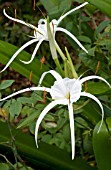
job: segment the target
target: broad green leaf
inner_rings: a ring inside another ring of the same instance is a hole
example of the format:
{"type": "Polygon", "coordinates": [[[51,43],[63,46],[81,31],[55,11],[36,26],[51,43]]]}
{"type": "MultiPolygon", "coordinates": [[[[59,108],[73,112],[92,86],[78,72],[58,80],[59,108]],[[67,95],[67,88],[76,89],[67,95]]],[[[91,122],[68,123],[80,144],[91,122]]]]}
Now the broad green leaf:
{"type": "Polygon", "coordinates": [[[106,92],[110,91],[110,87],[105,83],[100,81],[101,82],[88,82],[87,89],[88,87],[88,91],[89,93],[98,95],[105,94],[105,92],[106,92]]]}
{"type": "Polygon", "coordinates": [[[0,90],[1,90],[5,89],[13,84],[14,80],[7,80],[3,81],[0,85],[0,90]]]}
{"type": "MultiPolygon", "coordinates": [[[[16,58],[13,62],[12,61],[11,67],[19,73],[28,78],[30,77],[30,73],[32,72],[32,82],[36,84],[37,84],[39,80],[41,75],[44,71],[48,71],[50,69],[45,65],[43,65],[41,69],[41,64],[39,60],[35,57],[35,58],[32,63],[27,65],[28,64],[24,64],[19,61],[19,59],[26,61],[30,60],[31,56],[30,54],[24,51],[22,51],[16,58]]],[[[9,61],[11,57],[18,49],[17,47],[6,42],[0,40],[0,63],[5,64],[9,61]]],[[[44,79],[44,85],[48,85],[47,86],[52,82],[52,79],[49,74],[47,77],[47,80],[44,79]]]]}
{"type": "MultiPolygon", "coordinates": [[[[54,170],[97,170],[97,169],[90,166],[83,160],[77,157],[72,161],[71,159],[71,155],[67,152],[58,148],[58,147],[47,144],[43,142],[41,142],[39,143],[39,147],[37,150],[35,143],[34,137],[33,137],[29,135],[25,134],[18,130],[16,130],[12,128],[12,133],[14,137],[16,146],[17,146],[18,153],[22,155],[23,159],[26,163],[30,163],[30,165],[31,167],[36,169],[39,168],[43,168],[46,170],[50,169],[49,168],[49,167],[54,170]]],[[[0,122],[0,152],[1,151],[5,152],[10,155],[9,144],[8,144],[7,148],[5,144],[3,148],[3,146],[1,143],[1,142],[5,142],[10,141],[11,137],[10,138],[10,133],[8,129],[8,127],[6,123],[0,122]]]]}
{"type": "Polygon", "coordinates": [[[0,170],[9,170],[9,168],[8,164],[4,163],[0,163],[0,170]]]}
{"type": "Polygon", "coordinates": [[[20,102],[16,101],[14,101],[10,106],[9,110],[11,119],[15,118],[13,117],[18,117],[22,109],[22,104],[20,102]]]}
{"type": "Polygon", "coordinates": [[[45,0],[40,0],[40,1],[45,8],[48,13],[48,14],[52,19],[52,17],[55,18],[59,17],[65,12],[70,9],[72,1],[73,0],[61,0],[63,1],[57,0],[50,0],[52,1],[48,0],[47,1],[45,0]]]}
{"type": "Polygon", "coordinates": [[[111,1],[109,0],[87,0],[88,2],[95,6],[103,12],[110,17],[111,17],[111,1]]]}
{"type": "Polygon", "coordinates": [[[104,122],[99,133],[97,133],[98,131],[99,125],[100,127],[100,122],[96,125],[93,133],[93,146],[96,160],[99,170],[110,170],[111,168],[111,117],[110,117],[106,119],[107,127],[105,123],[104,122]]]}

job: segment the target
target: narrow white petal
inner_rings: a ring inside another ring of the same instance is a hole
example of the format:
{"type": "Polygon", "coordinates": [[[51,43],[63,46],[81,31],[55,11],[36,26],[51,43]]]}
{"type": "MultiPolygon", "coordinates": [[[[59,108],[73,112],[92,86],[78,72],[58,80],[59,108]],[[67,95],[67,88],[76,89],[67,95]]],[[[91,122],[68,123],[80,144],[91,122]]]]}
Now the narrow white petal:
{"type": "Polygon", "coordinates": [[[54,101],[53,101],[45,107],[43,111],[41,113],[36,123],[35,132],[35,136],[36,146],[38,147],[37,139],[39,126],[41,122],[45,116],[48,112],[50,110],[55,106],[58,104],[63,104],[63,101],[61,100],[56,100],[54,101]]]}
{"type": "Polygon", "coordinates": [[[8,99],[19,94],[30,91],[45,91],[50,92],[52,90],[50,88],[40,87],[28,87],[30,88],[23,89],[14,93],[13,93],[10,95],[2,99],[0,99],[0,102],[8,99]]]}
{"type": "Polygon", "coordinates": [[[87,2],[86,2],[82,4],[73,9],[69,11],[59,18],[57,22],[58,24],[67,16],[73,12],[83,7],[89,3],[87,2]]]}
{"type": "Polygon", "coordinates": [[[18,49],[11,58],[2,71],[0,71],[0,73],[6,70],[7,68],[13,61],[22,50],[31,44],[38,41],[37,39],[32,39],[34,40],[31,40],[18,49]]]}
{"type": "Polygon", "coordinates": [[[9,18],[9,19],[22,24],[27,26],[35,30],[36,30],[40,31],[36,28],[38,27],[33,26],[35,25],[30,24],[18,19],[11,17],[6,13],[5,9],[3,9],[3,12],[6,17],[9,18]]]}
{"type": "Polygon", "coordinates": [[[81,83],[81,84],[88,80],[95,79],[99,79],[103,81],[111,88],[111,85],[103,78],[99,76],[94,76],[96,75],[92,76],[88,76],[83,78],[79,80],[81,83]]]}
{"type": "Polygon", "coordinates": [[[32,55],[32,56],[30,60],[26,62],[27,61],[19,60],[25,64],[30,64],[33,60],[36,54],[39,47],[44,40],[45,39],[41,39],[37,44],[32,55]]]}
{"type": "Polygon", "coordinates": [[[70,125],[71,136],[71,140],[72,154],[72,161],[74,159],[75,153],[75,136],[74,123],[74,116],[72,103],[68,104],[69,113],[70,125]]]}
{"type": "Polygon", "coordinates": [[[47,73],[48,74],[49,73],[53,75],[55,79],[59,81],[59,80],[63,79],[62,78],[59,73],[58,73],[54,70],[49,70],[51,71],[44,72],[41,77],[39,81],[38,86],[40,86],[43,80],[47,73]]]}
{"type": "Polygon", "coordinates": [[[59,27],[57,27],[55,31],[60,31],[65,33],[71,37],[78,45],[78,47],[79,45],[81,49],[82,48],[87,54],[88,52],[78,40],[74,35],[67,30],[63,28],[59,27]]]}
{"type": "Polygon", "coordinates": [[[104,112],[103,107],[100,101],[93,95],[89,93],[85,92],[81,92],[81,96],[86,96],[92,99],[97,102],[101,109],[102,113],[102,118],[101,123],[99,127],[98,132],[98,134],[100,130],[103,122],[104,116],[104,112]]]}

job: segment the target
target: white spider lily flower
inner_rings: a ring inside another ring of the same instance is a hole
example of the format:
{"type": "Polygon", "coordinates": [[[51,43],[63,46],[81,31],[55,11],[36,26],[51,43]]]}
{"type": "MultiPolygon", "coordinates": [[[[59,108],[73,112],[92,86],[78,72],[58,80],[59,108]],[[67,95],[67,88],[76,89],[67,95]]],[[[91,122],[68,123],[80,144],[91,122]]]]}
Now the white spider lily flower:
{"type": "MultiPolygon", "coordinates": [[[[3,12],[6,17],[9,18],[9,19],[22,24],[31,28],[34,30],[34,35],[32,36],[28,36],[32,38],[33,38],[33,39],[29,41],[17,50],[11,58],[4,68],[1,72],[2,72],[7,69],[7,68],[12,62],[20,52],[26,48],[28,46],[36,42],[38,42],[34,50],[30,60],[29,61],[25,61],[19,60],[25,64],[30,64],[33,60],[36,54],[38,49],[43,41],[49,41],[48,39],[47,24],[47,20],[45,19],[40,19],[38,23],[38,27],[34,26],[35,25],[30,24],[18,19],[14,18],[13,18],[6,13],[5,9],[4,8],[3,12]]],[[[63,28],[59,27],[58,26],[63,19],[68,15],[77,10],[88,4],[88,2],[86,2],[73,9],[69,11],[58,19],[59,20],[53,19],[50,23],[50,27],[54,37],[55,39],[55,33],[58,31],[64,32],[65,33],[71,37],[87,54],[88,52],[77,39],[76,37],[67,30],[63,28]]]]}
{"type": "Polygon", "coordinates": [[[78,79],[72,78],[74,79],[66,78],[62,78],[56,71],[52,70],[43,73],[40,79],[38,87],[32,87],[21,90],[10,95],[0,100],[1,101],[3,101],[12,97],[18,94],[29,91],[45,91],[50,93],[52,100],[44,109],[41,113],[36,123],[35,132],[35,139],[37,147],[38,147],[37,138],[38,134],[38,130],[41,122],[45,116],[51,109],[57,105],[66,105],[68,106],[69,114],[70,125],[71,137],[72,156],[72,159],[74,159],[75,153],[75,137],[74,122],[74,118],[73,103],[77,102],[80,98],[81,96],[85,96],[90,98],[94,100],[100,107],[101,108],[102,118],[100,126],[98,130],[98,134],[102,125],[104,116],[104,111],[101,102],[93,95],[87,92],[82,91],[82,85],[85,81],[93,79],[98,79],[104,81],[111,89],[111,85],[103,78],[99,76],[88,76],[84,78],[79,77],[78,79]],[[42,82],[46,74],[48,74],[48,73],[52,74],[56,80],[54,83],[51,87],[51,88],[44,87],[40,87],[40,85],[42,82]]]}

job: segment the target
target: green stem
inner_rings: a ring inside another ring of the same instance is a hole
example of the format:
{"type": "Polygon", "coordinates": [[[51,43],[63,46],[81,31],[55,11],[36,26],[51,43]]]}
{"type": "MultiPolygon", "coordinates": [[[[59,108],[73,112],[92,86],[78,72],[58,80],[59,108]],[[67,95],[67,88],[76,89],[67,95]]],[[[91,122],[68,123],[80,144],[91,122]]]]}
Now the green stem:
{"type": "Polygon", "coordinates": [[[66,47],[65,46],[65,50],[67,55],[68,60],[70,64],[71,69],[73,77],[77,79],[78,77],[77,73],[76,72],[73,64],[70,56],[68,51],[66,47]]]}
{"type": "Polygon", "coordinates": [[[54,61],[61,75],[64,77],[64,71],[62,69],[59,61],[58,58],[55,58],[54,61]]]}
{"type": "Polygon", "coordinates": [[[49,18],[47,18],[47,30],[49,43],[50,49],[52,56],[53,59],[58,69],[62,76],[64,76],[64,73],[61,67],[60,63],[58,59],[56,48],[55,44],[55,40],[50,27],[49,18]]]}
{"type": "Polygon", "coordinates": [[[57,42],[55,41],[54,40],[56,48],[59,54],[60,55],[64,62],[66,62],[67,59],[62,51],[59,46],[57,42]]]}

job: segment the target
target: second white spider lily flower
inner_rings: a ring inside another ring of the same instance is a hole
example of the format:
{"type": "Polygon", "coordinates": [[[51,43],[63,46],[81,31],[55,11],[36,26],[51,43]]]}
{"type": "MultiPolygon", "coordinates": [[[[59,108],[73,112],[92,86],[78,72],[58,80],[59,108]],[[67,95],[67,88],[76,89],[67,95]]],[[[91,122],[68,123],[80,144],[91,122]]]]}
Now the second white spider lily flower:
{"type": "MultiPolygon", "coordinates": [[[[40,19],[38,23],[38,27],[34,26],[35,25],[30,24],[18,19],[14,18],[13,18],[6,13],[5,9],[4,8],[3,12],[6,17],[9,18],[9,19],[22,24],[27,26],[33,29],[34,31],[34,35],[29,37],[33,38],[33,39],[29,41],[17,50],[11,58],[4,68],[1,72],[2,72],[7,69],[7,68],[12,62],[20,52],[26,48],[28,46],[36,42],[37,42],[37,44],[34,50],[30,60],[28,61],[22,61],[21,59],[21,62],[25,63],[23,64],[28,64],[32,62],[36,54],[39,47],[43,41],[50,41],[48,40],[47,25],[47,20],[45,19],[40,19]]],[[[64,32],[65,33],[71,37],[87,54],[88,52],[77,39],[76,37],[67,30],[63,28],[59,27],[58,26],[63,19],[68,15],[77,10],[88,4],[88,2],[86,2],[73,9],[69,11],[59,18],[58,20],[54,19],[50,22],[50,27],[54,37],[55,37],[55,33],[58,31],[64,32]]]]}
{"type": "Polygon", "coordinates": [[[85,96],[90,98],[92,99],[100,106],[102,115],[102,120],[99,128],[98,131],[99,132],[102,125],[104,116],[104,111],[101,102],[93,95],[87,92],[82,91],[82,84],[86,81],[93,79],[98,79],[103,81],[111,88],[110,84],[103,78],[99,76],[88,76],[84,78],[77,78],[79,79],[72,78],[74,79],[66,78],[62,78],[56,71],[52,70],[43,73],[40,79],[38,87],[32,87],[21,90],[10,95],[0,100],[1,101],[3,101],[12,97],[18,94],[28,91],[35,91],[37,90],[49,92],[51,96],[52,100],[44,109],[41,113],[36,123],[35,132],[35,139],[37,147],[38,147],[37,138],[38,134],[38,130],[41,122],[45,116],[51,109],[57,105],[66,105],[68,106],[69,114],[70,125],[71,137],[72,158],[73,159],[74,159],[75,153],[75,137],[74,122],[74,118],[73,103],[77,102],[80,98],[81,96],[85,96]],[[56,80],[52,86],[51,87],[51,88],[44,87],[40,87],[41,84],[44,78],[47,73],[49,73],[53,75],[56,80]]]}

